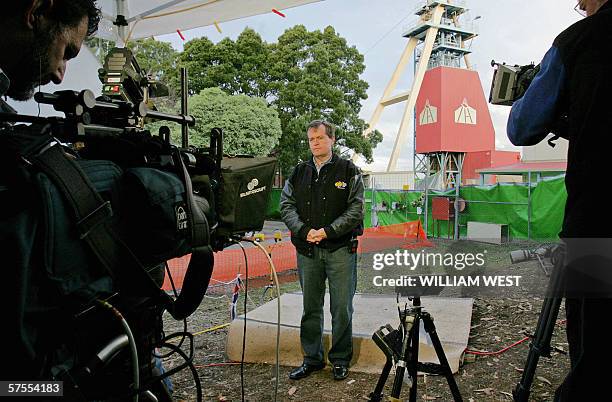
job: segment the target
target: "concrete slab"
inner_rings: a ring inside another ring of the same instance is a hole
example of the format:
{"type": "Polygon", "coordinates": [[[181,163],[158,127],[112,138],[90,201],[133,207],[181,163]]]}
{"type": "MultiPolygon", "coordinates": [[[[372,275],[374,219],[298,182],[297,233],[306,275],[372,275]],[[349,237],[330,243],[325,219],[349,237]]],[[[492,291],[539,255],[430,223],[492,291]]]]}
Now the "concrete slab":
{"type": "MultiPolygon", "coordinates": [[[[396,328],[399,324],[395,295],[384,295],[358,294],[354,299],[353,334],[354,354],[351,370],[379,374],[385,362],[385,356],[372,339],[372,334],[382,326],[388,324],[396,328]]],[[[453,372],[457,372],[462,354],[467,346],[470,328],[473,300],[464,298],[423,297],[421,300],[425,310],[433,316],[437,331],[453,372]]],[[[248,313],[247,318],[247,334],[245,356],[245,361],[271,364],[275,362],[277,321],[277,304],[276,299],[248,313]]],[[[302,353],[299,334],[302,309],[302,293],[285,293],[281,297],[280,364],[290,366],[299,366],[302,362],[302,353]]],[[[244,316],[240,316],[231,323],[227,340],[226,351],[229,359],[236,361],[241,360],[244,316]]],[[[419,355],[421,362],[438,362],[433,348],[421,330],[419,355]]],[[[329,294],[325,298],[324,339],[325,351],[329,349],[331,341],[331,317],[329,311],[329,294]]]]}

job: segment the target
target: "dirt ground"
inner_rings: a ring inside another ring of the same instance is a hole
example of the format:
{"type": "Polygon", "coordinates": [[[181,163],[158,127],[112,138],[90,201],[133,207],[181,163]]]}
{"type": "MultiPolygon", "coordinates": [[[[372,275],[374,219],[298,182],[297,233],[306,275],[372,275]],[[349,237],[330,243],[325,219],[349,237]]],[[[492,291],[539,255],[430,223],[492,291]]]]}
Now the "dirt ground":
{"type": "MultiPolygon", "coordinates": [[[[548,278],[535,260],[511,265],[509,255],[510,250],[535,247],[536,243],[515,243],[499,246],[487,245],[487,270],[498,275],[521,275],[523,287],[505,293],[497,290],[489,295],[475,294],[468,349],[459,371],[455,376],[464,401],[512,401],[512,390],[518,382],[528,353],[529,341],[522,342],[502,353],[494,355],[477,355],[468,352],[497,352],[533,333],[543,300],[542,293],[548,282],[548,278]]],[[[229,364],[225,355],[226,327],[195,336],[195,363],[201,382],[205,401],[241,401],[241,364],[229,364]]],[[[340,382],[333,381],[329,368],[300,381],[289,380],[288,375],[292,367],[281,367],[278,400],[309,401],[350,401],[367,400],[378,379],[378,375],[351,372],[348,379],[340,382]]],[[[563,319],[565,314],[562,306],[552,342],[555,349],[551,358],[541,358],[531,391],[531,401],[551,401],[556,388],[563,379],[569,367],[569,356],[563,353],[568,350],[563,319]]],[[[214,284],[198,311],[188,319],[188,329],[194,333],[229,322],[231,286],[214,284]]],[[[244,364],[244,384],[245,400],[265,401],[274,400],[274,366],[259,364],[244,364]]],[[[445,378],[429,375],[418,379],[418,401],[453,401],[445,378]]],[[[365,254],[359,257],[358,272],[358,293],[390,292],[389,288],[377,288],[372,285],[372,256],[365,254]]],[[[189,370],[184,370],[172,377],[175,401],[195,401],[195,386],[189,370]]],[[[251,310],[264,303],[263,288],[268,282],[267,278],[249,281],[247,308],[251,310]]],[[[438,251],[472,250],[475,244],[467,242],[456,243],[445,240],[436,240],[434,248],[438,251]]],[[[295,272],[281,274],[281,292],[295,291],[300,289],[295,272]]],[[[165,316],[166,333],[182,329],[182,325],[165,316]]],[[[170,369],[181,360],[173,355],[163,363],[170,369]]],[[[443,289],[441,296],[458,296],[456,289],[443,289]]],[[[393,372],[386,384],[385,395],[390,395],[393,372]]],[[[244,294],[240,293],[238,313],[243,313],[244,294]]],[[[402,388],[402,398],[407,398],[409,389],[405,384],[402,388]]]]}

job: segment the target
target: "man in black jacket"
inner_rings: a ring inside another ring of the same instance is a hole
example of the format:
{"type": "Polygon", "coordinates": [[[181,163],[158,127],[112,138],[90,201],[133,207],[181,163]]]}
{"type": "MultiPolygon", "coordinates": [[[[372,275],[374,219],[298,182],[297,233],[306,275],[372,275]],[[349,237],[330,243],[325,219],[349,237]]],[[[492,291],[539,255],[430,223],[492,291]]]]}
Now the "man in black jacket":
{"type": "Polygon", "coordinates": [[[297,250],[297,259],[300,282],[303,292],[303,311],[300,336],[304,355],[303,365],[290,372],[290,379],[301,379],[324,367],[322,339],[323,327],[323,308],[325,292],[325,279],[329,281],[330,304],[332,317],[332,343],[327,357],[333,366],[333,378],[340,381],[348,376],[348,367],[352,357],[352,301],[356,287],[356,255],[353,241],[363,230],[364,185],[359,169],[350,161],[340,158],[331,151],[335,141],[334,128],[329,122],[315,120],[308,126],[307,135],[313,158],[298,165],[286,182],[280,200],[282,218],[292,233],[291,239],[297,250]]]}
{"type": "Polygon", "coordinates": [[[597,206],[601,195],[601,174],[609,169],[610,150],[612,146],[612,114],[610,110],[610,95],[612,91],[612,55],[601,45],[612,39],[612,3],[605,0],[580,0],[575,8],[588,17],[571,26],[558,36],[542,61],[539,72],[523,97],[513,105],[508,124],[508,136],[514,145],[535,145],[552,132],[569,140],[568,163],[565,181],[568,195],[562,230],[559,235],[567,245],[568,258],[565,270],[567,330],[571,361],[571,370],[561,387],[557,391],[556,400],[568,401],[609,399],[608,381],[599,363],[612,360],[612,354],[607,346],[609,342],[609,331],[604,329],[612,308],[612,288],[610,281],[612,267],[609,262],[601,264],[602,258],[578,261],[570,256],[583,252],[584,246],[595,247],[609,253],[612,234],[612,219],[610,213],[597,206]]]}

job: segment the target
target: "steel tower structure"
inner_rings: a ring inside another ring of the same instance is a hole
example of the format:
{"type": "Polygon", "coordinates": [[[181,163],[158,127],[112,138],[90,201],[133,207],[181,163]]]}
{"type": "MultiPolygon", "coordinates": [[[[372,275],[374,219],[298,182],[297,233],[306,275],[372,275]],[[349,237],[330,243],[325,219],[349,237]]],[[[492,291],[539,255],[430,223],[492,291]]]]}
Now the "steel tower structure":
{"type": "MultiPolygon", "coordinates": [[[[471,69],[468,56],[470,52],[465,43],[477,36],[474,30],[460,23],[461,16],[468,11],[464,0],[427,0],[420,3],[415,13],[418,17],[417,22],[402,35],[409,40],[388,84],[369,122],[368,132],[375,128],[385,107],[402,102],[406,102],[403,115],[390,159],[386,171],[394,171],[401,151],[405,145],[410,133],[415,133],[414,125],[415,121],[414,109],[427,71],[440,66],[471,69]],[[414,55],[415,73],[410,91],[392,95],[403,72],[414,55]]],[[[433,173],[441,172],[445,185],[454,187],[461,170],[464,154],[460,152],[448,152],[443,150],[439,152],[417,153],[416,134],[413,138],[414,151],[413,158],[415,173],[415,181],[421,180],[433,173]]],[[[425,118],[433,118],[432,114],[425,118]]]]}

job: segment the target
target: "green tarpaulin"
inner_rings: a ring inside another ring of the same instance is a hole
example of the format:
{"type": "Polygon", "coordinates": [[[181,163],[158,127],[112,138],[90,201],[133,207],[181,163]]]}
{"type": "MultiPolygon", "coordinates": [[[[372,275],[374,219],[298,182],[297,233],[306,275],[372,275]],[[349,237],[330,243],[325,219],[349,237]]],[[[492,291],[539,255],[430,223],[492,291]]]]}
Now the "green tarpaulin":
{"type": "Polygon", "coordinates": [[[266,219],[280,220],[280,196],[283,189],[277,188],[273,188],[271,192],[269,201],[266,213],[266,219]]]}
{"type": "MultiPolygon", "coordinates": [[[[508,224],[510,232],[510,237],[514,239],[556,239],[561,228],[567,195],[563,177],[557,177],[532,184],[530,192],[527,184],[503,183],[490,186],[465,186],[460,189],[460,197],[466,201],[466,208],[460,215],[459,223],[461,235],[465,237],[468,221],[508,224]]],[[[376,224],[382,226],[412,221],[419,219],[424,220],[422,214],[417,214],[417,208],[413,205],[421,197],[421,193],[416,191],[392,191],[366,190],[364,226],[371,227],[376,224]]],[[[433,237],[435,229],[436,236],[447,237],[449,228],[452,236],[454,221],[449,222],[443,221],[439,223],[433,221],[431,215],[431,199],[438,196],[446,196],[454,200],[454,189],[446,192],[430,192],[428,199],[428,236],[433,237]]],[[[273,189],[267,213],[268,218],[277,220],[280,216],[279,204],[281,189],[273,189]]]]}

